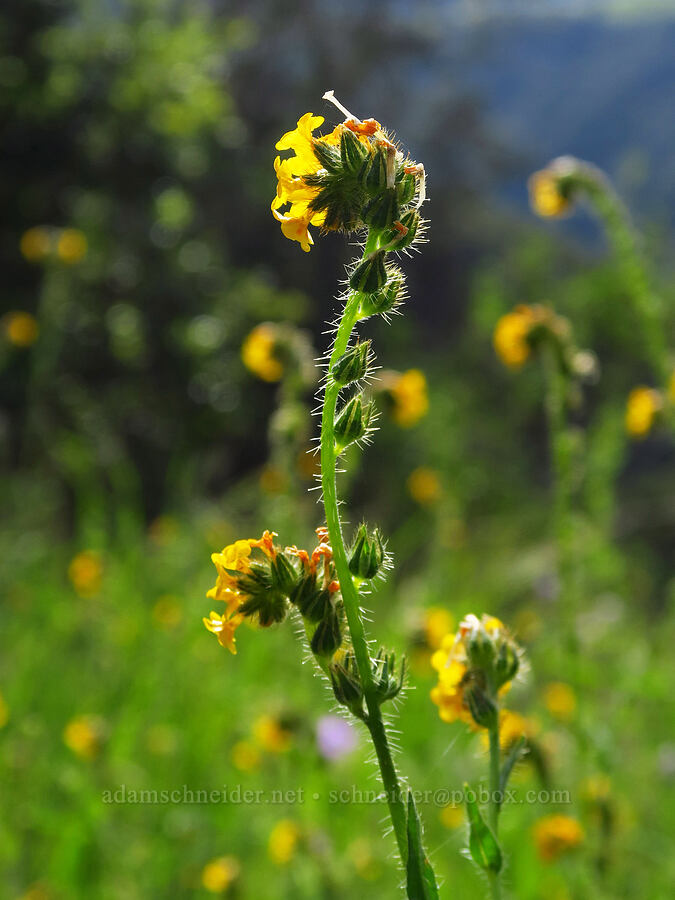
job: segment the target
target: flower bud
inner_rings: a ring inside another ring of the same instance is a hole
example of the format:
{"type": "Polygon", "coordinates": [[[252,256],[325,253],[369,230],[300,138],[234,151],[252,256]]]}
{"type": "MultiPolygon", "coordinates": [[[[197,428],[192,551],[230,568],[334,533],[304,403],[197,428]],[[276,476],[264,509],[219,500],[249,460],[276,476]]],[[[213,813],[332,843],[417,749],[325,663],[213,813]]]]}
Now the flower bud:
{"type": "Polygon", "coordinates": [[[385,555],[381,535],[377,527],[370,536],[364,523],[358,529],[355,541],[349,556],[349,569],[353,576],[362,580],[369,580],[375,577],[381,569],[385,555]]]}
{"type": "Polygon", "coordinates": [[[270,570],[272,585],[281,594],[288,597],[294,589],[298,580],[298,573],[289,559],[285,556],[283,552],[277,552],[276,557],[270,562],[270,570]]]}
{"type": "Polygon", "coordinates": [[[340,171],[342,166],[342,162],[340,154],[337,149],[323,141],[314,139],[312,142],[312,146],[315,156],[319,160],[321,167],[329,173],[336,173],[340,171]]]}
{"type": "Polygon", "coordinates": [[[490,729],[496,726],[498,721],[498,713],[496,704],[493,701],[478,685],[474,684],[469,687],[465,692],[464,696],[474,722],[479,726],[490,729]]]}
{"type": "Polygon", "coordinates": [[[382,146],[376,146],[363,165],[359,177],[360,181],[364,184],[369,191],[376,192],[384,189],[387,185],[387,176],[388,172],[387,153],[386,149],[382,146]]]}
{"type": "Polygon", "coordinates": [[[287,612],[287,602],[285,593],[273,584],[273,578],[270,571],[266,566],[259,564],[251,564],[249,573],[236,576],[239,591],[247,597],[240,605],[238,611],[245,616],[257,618],[261,627],[268,627],[283,620],[287,612]]]}
{"type": "Polygon", "coordinates": [[[395,246],[390,249],[396,250],[403,249],[411,245],[414,241],[417,235],[420,221],[420,215],[416,209],[412,209],[403,214],[400,219],[400,225],[407,230],[405,233],[394,228],[388,231],[385,237],[387,243],[395,242],[395,246]]]}
{"type": "Polygon", "coordinates": [[[355,175],[359,174],[367,161],[370,154],[369,147],[365,144],[350,130],[346,128],[342,131],[340,142],[340,155],[343,167],[345,171],[355,175]]]}
{"type": "Polygon", "coordinates": [[[348,401],[337,415],[334,426],[335,439],[338,446],[342,448],[363,437],[366,433],[372,410],[372,404],[363,405],[361,395],[357,394],[348,401]]]}
{"type": "Polygon", "coordinates": [[[316,575],[312,573],[299,580],[290,596],[290,601],[296,606],[303,617],[311,622],[319,622],[327,615],[331,608],[331,600],[329,591],[318,587],[316,575]]]}
{"type": "Polygon", "coordinates": [[[331,374],[334,381],[342,386],[345,386],[364,377],[368,367],[368,357],[372,341],[368,340],[358,344],[342,356],[334,365],[331,370],[331,374]]]}
{"type": "Polygon", "coordinates": [[[385,254],[383,251],[374,253],[359,263],[350,275],[349,284],[352,290],[370,295],[380,290],[387,283],[387,274],[385,266],[385,254]]]}
{"type": "Polygon", "coordinates": [[[387,189],[374,197],[366,206],[363,216],[364,222],[377,230],[382,230],[389,227],[398,219],[399,213],[399,206],[395,189],[387,189]]]}
{"type": "Polygon", "coordinates": [[[396,671],[396,661],[394,653],[387,653],[381,647],[373,663],[373,678],[378,700],[380,704],[397,696],[402,689],[406,668],[406,661],[404,656],[397,676],[396,671]]]}
{"type": "Polygon", "coordinates": [[[352,651],[337,651],[330,665],[329,673],[334,694],[340,704],[348,707],[352,713],[360,718],[364,718],[363,701],[363,690],[355,657],[352,651]]]}
{"type": "Polygon", "coordinates": [[[333,608],[329,613],[317,626],[310,643],[311,650],[316,656],[329,657],[337,650],[341,643],[342,639],[339,619],[336,611],[333,608]]]}
{"type": "Polygon", "coordinates": [[[397,185],[397,195],[400,206],[404,206],[412,201],[415,195],[416,187],[416,180],[414,175],[410,173],[403,175],[397,185]]]}
{"type": "Polygon", "coordinates": [[[360,305],[360,319],[377,314],[385,314],[395,308],[399,303],[403,294],[404,282],[402,273],[395,267],[390,267],[387,273],[387,283],[382,289],[375,293],[364,297],[360,305]]]}

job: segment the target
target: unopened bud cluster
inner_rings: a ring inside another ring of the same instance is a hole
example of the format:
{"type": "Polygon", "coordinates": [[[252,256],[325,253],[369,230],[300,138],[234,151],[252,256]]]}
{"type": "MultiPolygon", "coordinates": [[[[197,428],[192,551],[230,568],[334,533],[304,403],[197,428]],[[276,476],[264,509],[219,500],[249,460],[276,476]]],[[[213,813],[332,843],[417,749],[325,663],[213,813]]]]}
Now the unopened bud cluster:
{"type": "MultiPolygon", "coordinates": [[[[349,709],[357,718],[366,719],[367,715],[364,705],[364,691],[353,651],[349,649],[340,649],[334,656],[330,664],[329,673],[334,694],[338,702],[349,709]]],[[[375,658],[371,660],[374,697],[380,705],[387,701],[393,699],[402,691],[406,670],[405,656],[397,667],[395,654],[380,648],[375,658]]]]}

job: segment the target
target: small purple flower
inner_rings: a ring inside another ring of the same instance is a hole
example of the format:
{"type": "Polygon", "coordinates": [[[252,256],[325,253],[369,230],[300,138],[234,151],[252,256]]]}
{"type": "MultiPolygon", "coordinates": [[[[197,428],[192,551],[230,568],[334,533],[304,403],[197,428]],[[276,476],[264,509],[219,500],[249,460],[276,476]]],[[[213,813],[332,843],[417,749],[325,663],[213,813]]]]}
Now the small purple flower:
{"type": "Polygon", "coordinates": [[[358,737],[356,731],[351,724],[339,716],[331,715],[324,715],[317,721],[316,732],[318,750],[323,757],[330,761],[336,761],[352,752],[358,743],[358,737]]]}

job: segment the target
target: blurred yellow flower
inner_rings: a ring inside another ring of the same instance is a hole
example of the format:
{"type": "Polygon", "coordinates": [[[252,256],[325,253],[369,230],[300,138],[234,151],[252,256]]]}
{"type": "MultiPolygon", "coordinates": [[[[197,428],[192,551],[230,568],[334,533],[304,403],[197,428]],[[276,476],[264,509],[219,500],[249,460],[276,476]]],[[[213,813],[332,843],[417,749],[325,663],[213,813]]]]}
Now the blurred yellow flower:
{"type": "Polygon", "coordinates": [[[424,506],[430,505],[439,500],[442,494],[442,487],[439,476],[435,470],[429,467],[421,466],[411,472],[406,482],[407,490],[410,495],[419,505],[424,506]]]}
{"type": "Polygon", "coordinates": [[[674,370],[670,377],[668,384],[667,391],[668,397],[670,404],[675,405],[675,372],[674,370]]]}
{"type": "Polygon", "coordinates": [[[599,773],[583,779],[580,785],[580,792],[584,800],[594,803],[601,803],[605,801],[609,798],[611,790],[611,779],[605,774],[599,773]]]}
{"type": "Polygon", "coordinates": [[[77,554],[70,563],[68,569],[68,576],[76,591],[82,597],[91,597],[97,594],[101,587],[103,572],[103,563],[99,553],[92,550],[86,550],[77,554]]]}
{"type": "Polygon", "coordinates": [[[252,730],[254,738],[261,748],[267,752],[274,753],[281,753],[285,752],[290,748],[292,740],[292,736],[290,731],[284,728],[276,718],[269,715],[263,715],[254,722],[252,730]]]}
{"type": "Polygon", "coordinates": [[[9,342],[18,347],[27,347],[31,345],[36,341],[39,334],[39,325],[36,318],[29,313],[22,311],[11,311],[3,318],[2,323],[5,334],[9,342]]]}
{"type": "Polygon", "coordinates": [[[284,369],[282,363],[275,355],[276,337],[273,327],[266,323],[262,323],[252,330],[246,338],[241,349],[241,356],[245,366],[253,373],[263,380],[269,382],[276,382],[282,378],[284,369]]]}
{"type": "Polygon", "coordinates": [[[234,744],[231,753],[231,759],[232,763],[237,770],[244,772],[250,772],[256,770],[260,764],[261,756],[257,747],[251,741],[240,741],[234,744]]]}
{"type": "Polygon", "coordinates": [[[561,682],[551,682],[544,688],[543,697],[544,703],[550,714],[559,720],[566,722],[571,720],[576,712],[577,702],[576,696],[573,690],[568,684],[561,682]]]}
{"type": "MultiPolygon", "coordinates": [[[[508,750],[510,746],[522,737],[530,738],[534,736],[537,730],[536,724],[530,719],[517,712],[506,709],[501,709],[499,716],[499,732],[500,746],[502,750],[508,750]]],[[[489,740],[487,732],[481,733],[481,740],[486,750],[489,746],[489,740]]]]}
{"type": "Polygon", "coordinates": [[[63,739],[66,745],[77,755],[86,760],[93,760],[101,750],[105,734],[105,723],[100,717],[91,715],[81,715],[70,720],[63,731],[63,739]]]}
{"type": "Polygon", "coordinates": [[[367,881],[371,881],[375,880],[380,876],[381,868],[378,860],[369,841],[365,838],[359,838],[348,845],[347,853],[359,877],[367,881]]]}
{"type": "Polygon", "coordinates": [[[7,723],[9,721],[10,713],[9,707],[1,692],[0,693],[0,728],[4,727],[7,723]]]}
{"type": "Polygon", "coordinates": [[[28,888],[17,900],[50,900],[55,896],[43,883],[35,883],[28,888]]]}
{"type": "Polygon", "coordinates": [[[419,369],[411,369],[398,375],[388,387],[393,403],[392,415],[395,422],[401,427],[407,428],[413,426],[427,414],[429,406],[426,375],[419,369]]]}
{"type": "Polygon", "coordinates": [[[628,395],[625,417],[625,426],[629,435],[636,438],[643,438],[648,434],[652,427],[655,418],[663,404],[662,397],[657,390],[643,386],[639,386],[633,389],[628,395]]]}
{"type": "Polygon", "coordinates": [[[454,618],[450,612],[446,609],[441,607],[428,607],[424,612],[424,620],[423,624],[426,643],[430,648],[435,650],[440,647],[444,636],[450,632],[454,626],[454,618]]]}
{"type": "Polygon", "coordinates": [[[537,319],[532,308],[523,304],[501,317],[496,324],[493,336],[493,345],[498,356],[506,366],[515,369],[522,367],[529,357],[531,352],[528,336],[537,319]]]}
{"type": "Polygon", "coordinates": [[[289,863],[295,854],[301,833],[298,825],[290,819],[285,819],[278,822],[271,831],[268,841],[268,856],[276,865],[284,865],[289,863]]]}
{"type": "Polygon", "coordinates": [[[211,893],[224,893],[238,877],[240,872],[240,865],[236,858],[229,856],[222,856],[214,859],[207,863],[202,872],[201,880],[204,888],[211,893]]]}
{"type": "Polygon", "coordinates": [[[533,173],[528,180],[528,185],[531,207],[536,214],[542,217],[560,217],[566,214],[571,209],[571,201],[561,192],[559,176],[549,170],[545,169],[533,173]]]}
{"type": "Polygon", "coordinates": [[[533,829],[533,834],[537,851],[541,859],[547,862],[557,859],[560,855],[577,847],[584,841],[585,835],[580,823],[574,817],[557,814],[545,817],[536,822],[533,829]]]}
{"type": "Polygon", "coordinates": [[[182,621],[182,610],[180,602],[175,596],[169,595],[162,595],[156,602],[153,607],[152,613],[155,623],[159,626],[169,629],[175,628],[182,621]]]}
{"type": "Polygon", "coordinates": [[[64,263],[68,265],[72,265],[78,263],[85,257],[88,249],[88,243],[86,237],[79,229],[71,228],[66,228],[61,231],[57,239],[56,250],[59,259],[64,263]]]}
{"type": "Polygon", "coordinates": [[[51,235],[48,229],[41,226],[36,226],[27,230],[22,236],[20,240],[20,250],[25,259],[32,262],[40,261],[46,258],[49,254],[51,250],[51,235]]]}
{"type": "Polygon", "coordinates": [[[458,805],[451,803],[443,807],[440,812],[439,817],[441,824],[446,828],[454,830],[458,828],[464,823],[465,819],[464,809],[462,805],[458,805]]]}

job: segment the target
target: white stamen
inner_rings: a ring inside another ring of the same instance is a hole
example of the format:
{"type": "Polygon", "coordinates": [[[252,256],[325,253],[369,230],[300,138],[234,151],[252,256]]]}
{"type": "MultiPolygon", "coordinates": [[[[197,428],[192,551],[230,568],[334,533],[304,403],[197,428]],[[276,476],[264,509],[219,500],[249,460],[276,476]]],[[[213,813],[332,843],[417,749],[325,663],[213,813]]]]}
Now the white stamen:
{"type": "Polygon", "coordinates": [[[344,114],[346,119],[351,119],[358,123],[362,121],[353,115],[335,98],[333,89],[329,91],[325,92],[322,99],[326,100],[332,103],[344,114]]]}

